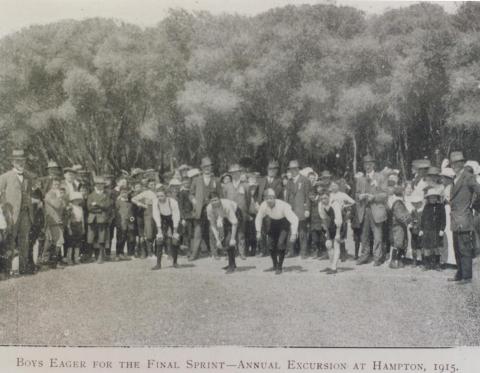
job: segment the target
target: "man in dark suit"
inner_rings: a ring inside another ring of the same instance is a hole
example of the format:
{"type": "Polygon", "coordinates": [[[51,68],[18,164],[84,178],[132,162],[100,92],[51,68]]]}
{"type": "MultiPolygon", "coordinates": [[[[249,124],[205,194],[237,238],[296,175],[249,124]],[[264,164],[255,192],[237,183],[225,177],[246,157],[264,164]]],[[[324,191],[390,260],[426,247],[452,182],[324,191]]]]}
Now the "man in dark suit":
{"type": "MultiPolygon", "coordinates": [[[[309,195],[311,184],[310,180],[303,176],[299,172],[300,168],[298,160],[294,160],[290,161],[288,169],[292,176],[288,182],[286,187],[287,191],[286,193],[287,201],[291,206],[293,211],[299,220],[298,233],[298,239],[300,247],[300,253],[302,258],[307,258],[307,242],[308,238],[307,225],[307,220],[310,215],[310,200],[309,195]]],[[[294,245],[290,245],[289,257],[294,256],[294,245]]]]}
{"type": "MultiPolygon", "coordinates": [[[[269,163],[267,169],[267,177],[260,179],[258,189],[258,206],[265,200],[265,192],[269,189],[273,189],[278,199],[283,199],[283,186],[282,179],[278,176],[279,168],[279,162],[274,160],[269,163]]],[[[261,236],[261,240],[259,243],[259,248],[258,255],[267,256],[269,255],[270,251],[267,245],[267,236],[266,234],[269,230],[269,226],[270,218],[267,216],[265,216],[262,227],[261,236]]]]}
{"type": "Polygon", "coordinates": [[[464,169],[465,161],[462,152],[451,152],[450,159],[450,164],[456,175],[451,191],[450,199],[451,213],[451,228],[453,235],[453,243],[457,265],[457,271],[455,276],[448,280],[457,282],[459,284],[467,284],[471,282],[472,276],[472,263],[475,249],[474,240],[474,219],[472,209],[472,201],[475,194],[480,195],[480,185],[476,182],[475,177],[464,169]]]}
{"type": "MultiPolygon", "coordinates": [[[[209,242],[209,223],[206,214],[206,207],[209,202],[209,196],[211,192],[215,192],[220,196],[222,195],[221,190],[221,183],[213,174],[213,164],[209,157],[202,158],[201,164],[202,174],[193,179],[190,188],[191,200],[193,207],[194,229],[192,243],[190,260],[194,260],[198,258],[200,246],[203,241],[207,246],[209,242]]],[[[215,250],[212,250],[214,258],[218,258],[215,250]]]]}
{"type": "MultiPolygon", "coordinates": [[[[0,197],[3,208],[7,213],[11,222],[11,226],[8,230],[7,241],[7,250],[12,254],[18,247],[19,261],[19,274],[34,274],[33,250],[29,246],[29,235],[31,226],[33,219],[33,209],[31,195],[32,181],[24,172],[26,162],[26,158],[23,150],[14,150],[11,157],[13,169],[0,176],[0,197]]],[[[11,266],[11,257],[6,265],[11,266]]]]}
{"type": "Polygon", "coordinates": [[[387,201],[386,179],[379,173],[375,172],[375,160],[372,156],[368,155],[363,158],[365,175],[357,179],[356,184],[356,196],[357,216],[362,228],[362,233],[361,237],[362,245],[360,257],[357,262],[357,266],[369,262],[370,252],[370,237],[373,232],[373,244],[374,266],[381,265],[383,257],[383,225],[387,218],[387,209],[386,205],[387,201]]]}

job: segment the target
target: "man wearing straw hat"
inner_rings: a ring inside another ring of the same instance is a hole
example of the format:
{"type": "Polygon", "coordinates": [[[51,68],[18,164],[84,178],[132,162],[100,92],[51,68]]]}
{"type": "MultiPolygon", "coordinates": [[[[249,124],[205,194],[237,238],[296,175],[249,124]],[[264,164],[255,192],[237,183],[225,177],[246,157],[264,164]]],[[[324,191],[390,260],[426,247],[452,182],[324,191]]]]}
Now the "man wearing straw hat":
{"type": "MultiPolygon", "coordinates": [[[[209,202],[210,193],[215,192],[220,196],[222,195],[221,184],[217,178],[213,174],[213,163],[209,157],[204,157],[201,161],[202,174],[195,177],[192,181],[190,189],[191,199],[193,206],[194,229],[192,243],[190,260],[194,260],[198,258],[200,245],[204,242],[208,247],[209,243],[209,223],[206,214],[206,208],[209,202]]],[[[214,257],[218,259],[215,248],[210,248],[214,257]]]]}
{"type": "Polygon", "coordinates": [[[356,195],[358,220],[362,227],[362,240],[361,255],[357,262],[358,265],[368,263],[370,255],[369,251],[371,234],[373,233],[373,245],[374,265],[377,266],[382,263],[383,255],[383,225],[387,218],[387,209],[386,205],[387,201],[386,182],[381,174],[375,171],[375,159],[370,155],[366,155],[363,160],[365,172],[365,176],[358,178],[356,182],[356,195]]]}
{"type": "MultiPolygon", "coordinates": [[[[31,198],[31,192],[32,182],[27,176],[24,171],[26,162],[26,158],[23,150],[14,150],[11,157],[13,169],[0,176],[0,200],[4,210],[7,210],[12,220],[12,225],[7,238],[7,248],[11,254],[18,248],[19,258],[19,274],[33,274],[34,270],[33,253],[32,248],[29,247],[29,236],[32,220],[33,222],[33,208],[31,198]]],[[[10,259],[8,265],[11,264],[10,259]]]]}
{"type": "Polygon", "coordinates": [[[473,175],[464,170],[465,160],[462,152],[458,151],[453,151],[450,156],[450,164],[456,174],[450,196],[451,216],[451,229],[453,233],[453,243],[457,265],[457,271],[455,276],[448,280],[463,284],[467,284],[471,282],[472,278],[472,265],[474,254],[474,220],[471,205],[474,193],[480,194],[480,186],[476,181],[473,175]]]}

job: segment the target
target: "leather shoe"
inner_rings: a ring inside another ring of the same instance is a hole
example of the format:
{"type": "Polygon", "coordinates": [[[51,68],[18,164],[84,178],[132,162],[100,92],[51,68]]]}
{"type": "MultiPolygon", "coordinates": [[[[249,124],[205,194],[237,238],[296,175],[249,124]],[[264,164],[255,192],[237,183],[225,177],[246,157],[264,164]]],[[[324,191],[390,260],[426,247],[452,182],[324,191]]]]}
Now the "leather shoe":
{"type": "Polygon", "coordinates": [[[361,257],[357,260],[356,265],[362,265],[368,263],[369,259],[368,257],[361,257]]]}
{"type": "Polygon", "coordinates": [[[337,270],[335,270],[337,269],[333,270],[329,268],[326,272],[327,275],[333,274],[337,274],[337,270]]]}
{"type": "Polygon", "coordinates": [[[226,274],[231,274],[235,271],[235,267],[228,267],[227,271],[226,269],[226,274]]]}
{"type": "Polygon", "coordinates": [[[283,270],[281,268],[277,268],[275,272],[276,276],[277,275],[281,274],[283,270]]]}
{"type": "Polygon", "coordinates": [[[151,268],[151,270],[160,270],[161,268],[161,266],[157,264],[157,265],[151,268]]]}
{"type": "Polygon", "coordinates": [[[455,277],[451,278],[448,278],[447,281],[450,282],[458,282],[462,280],[462,279],[455,277]]]}
{"type": "Polygon", "coordinates": [[[380,261],[375,261],[373,265],[375,266],[379,266],[383,263],[380,261]]]}
{"type": "Polygon", "coordinates": [[[470,279],[463,279],[455,283],[458,285],[464,285],[469,284],[473,281],[470,279]]]}

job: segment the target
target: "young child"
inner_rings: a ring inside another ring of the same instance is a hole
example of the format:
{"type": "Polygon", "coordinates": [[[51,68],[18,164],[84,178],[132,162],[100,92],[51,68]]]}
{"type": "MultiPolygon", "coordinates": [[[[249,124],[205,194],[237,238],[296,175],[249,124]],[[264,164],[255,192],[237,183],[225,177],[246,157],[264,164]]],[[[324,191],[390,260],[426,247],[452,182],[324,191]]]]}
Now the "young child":
{"type": "Polygon", "coordinates": [[[325,241],[325,245],[327,250],[330,261],[330,266],[325,273],[330,274],[337,274],[337,265],[340,258],[340,235],[339,235],[342,223],[342,214],[338,204],[334,203],[332,206],[330,199],[329,192],[324,190],[319,197],[318,209],[325,241]]]}
{"type": "Polygon", "coordinates": [[[119,195],[117,198],[115,205],[115,225],[117,234],[116,257],[119,260],[123,260],[130,259],[128,257],[134,255],[135,245],[135,207],[130,200],[129,195],[130,190],[126,185],[122,185],[119,189],[119,195]],[[127,257],[125,257],[124,252],[125,243],[127,246],[127,257]]]}
{"type": "Polygon", "coordinates": [[[422,239],[419,234],[420,230],[421,220],[423,209],[423,201],[424,203],[423,193],[418,191],[414,191],[408,199],[411,205],[412,209],[410,213],[411,215],[411,220],[409,226],[410,231],[411,235],[411,244],[412,252],[413,266],[416,267],[421,260],[422,246],[422,239]]]}
{"type": "Polygon", "coordinates": [[[425,270],[433,269],[440,270],[440,257],[443,246],[443,239],[446,223],[445,207],[441,197],[441,190],[434,188],[429,188],[426,194],[426,198],[427,202],[422,212],[419,236],[421,236],[423,241],[423,255],[425,263],[425,270]]]}
{"type": "Polygon", "coordinates": [[[67,250],[67,261],[71,264],[80,264],[80,251],[84,244],[86,229],[84,212],[85,202],[82,193],[78,192],[73,192],[70,196],[70,206],[67,223],[67,229],[70,237],[69,244],[70,246],[67,250]],[[73,261],[72,258],[72,253],[73,255],[73,261]]]}
{"type": "Polygon", "coordinates": [[[388,205],[391,211],[390,243],[391,247],[391,258],[389,267],[393,269],[400,268],[404,266],[403,260],[405,256],[408,244],[407,225],[411,222],[412,217],[407,208],[403,199],[403,187],[399,186],[395,186],[393,189],[393,195],[388,198],[388,205]]]}

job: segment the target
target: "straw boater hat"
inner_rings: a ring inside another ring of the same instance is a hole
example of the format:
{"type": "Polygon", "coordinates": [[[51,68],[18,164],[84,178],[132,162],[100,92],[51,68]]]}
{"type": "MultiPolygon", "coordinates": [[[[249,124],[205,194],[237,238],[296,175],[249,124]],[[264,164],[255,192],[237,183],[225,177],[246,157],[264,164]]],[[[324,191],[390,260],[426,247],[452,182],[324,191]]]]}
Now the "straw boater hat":
{"type": "Polygon", "coordinates": [[[242,169],[239,164],[234,164],[230,165],[230,166],[228,170],[228,173],[241,172],[242,170],[242,169]]]}
{"type": "Polygon", "coordinates": [[[10,157],[11,160],[26,160],[26,158],[24,150],[14,150],[13,149],[12,154],[10,157]]]}
{"type": "Polygon", "coordinates": [[[270,161],[268,165],[268,169],[278,169],[279,167],[279,162],[274,160],[275,161],[270,161]]]}
{"type": "Polygon", "coordinates": [[[60,167],[56,161],[50,160],[49,162],[48,160],[47,167],[45,168],[49,169],[56,168],[60,169],[60,167]]]}
{"type": "Polygon", "coordinates": [[[213,165],[211,159],[208,157],[204,157],[203,159],[202,157],[201,164],[201,168],[208,167],[206,166],[211,166],[213,165]]]}
{"type": "Polygon", "coordinates": [[[69,173],[77,173],[77,171],[72,167],[67,167],[63,169],[63,172],[64,174],[69,173]]]}
{"type": "Polygon", "coordinates": [[[455,162],[461,161],[465,161],[465,159],[462,152],[460,151],[455,151],[450,154],[450,164],[452,164],[455,162]]]}
{"type": "Polygon", "coordinates": [[[187,171],[191,169],[191,167],[185,164],[182,164],[182,165],[178,167],[179,172],[180,171],[185,171],[183,170],[187,171]]]}
{"type": "Polygon", "coordinates": [[[176,186],[181,186],[182,184],[182,183],[179,179],[175,178],[171,179],[169,183],[169,187],[176,186]]]}
{"type": "Polygon", "coordinates": [[[454,179],[456,175],[453,169],[451,168],[445,168],[441,171],[440,175],[444,177],[451,178],[449,179],[454,179]]]}
{"type": "Polygon", "coordinates": [[[294,169],[294,168],[298,169],[300,168],[299,163],[297,160],[293,160],[289,162],[288,169],[294,169]]]}
{"type": "Polygon", "coordinates": [[[94,176],[93,181],[95,185],[101,185],[99,184],[105,185],[106,183],[104,177],[100,176],[94,176]]]}
{"type": "Polygon", "coordinates": [[[82,193],[78,192],[72,192],[70,196],[70,200],[71,202],[77,200],[83,200],[83,196],[82,193]]]}

